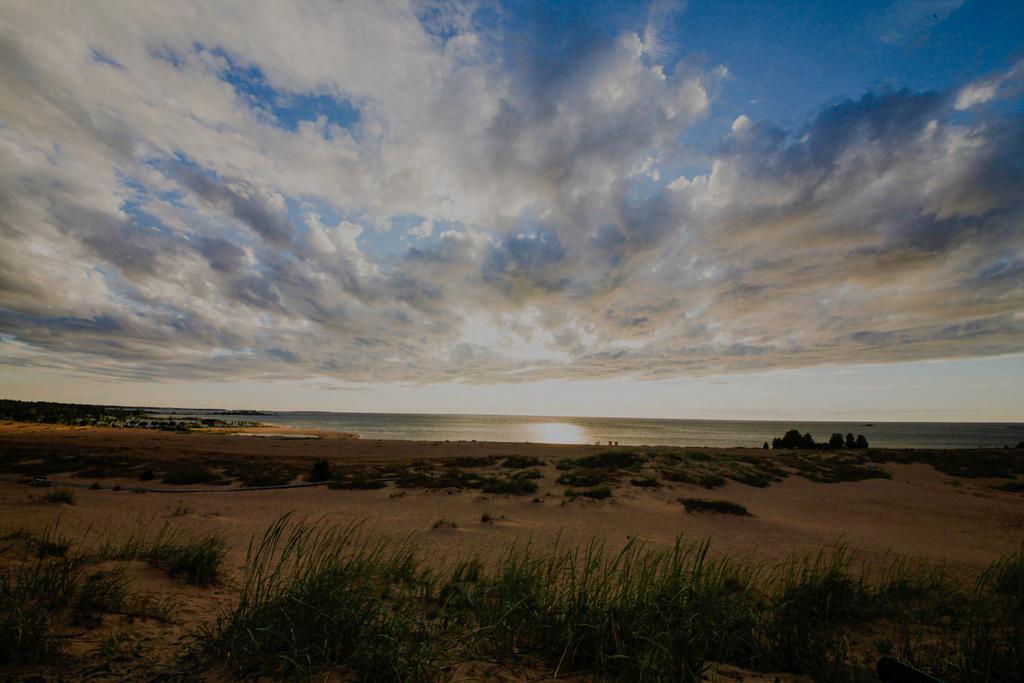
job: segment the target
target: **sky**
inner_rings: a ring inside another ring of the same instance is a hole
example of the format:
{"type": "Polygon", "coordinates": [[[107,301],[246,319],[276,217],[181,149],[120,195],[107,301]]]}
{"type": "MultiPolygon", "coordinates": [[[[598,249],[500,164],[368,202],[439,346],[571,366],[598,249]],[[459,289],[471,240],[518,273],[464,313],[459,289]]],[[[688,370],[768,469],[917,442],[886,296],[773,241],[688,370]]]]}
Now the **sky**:
{"type": "Polygon", "coordinates": [[[761,419],[1024,420],[1024,148],[1024,4],[928,0],[873,2],[291,2],[57,2],[12,0],[0,25],[0,394],[7,398],[202,407],[761,419]]]}

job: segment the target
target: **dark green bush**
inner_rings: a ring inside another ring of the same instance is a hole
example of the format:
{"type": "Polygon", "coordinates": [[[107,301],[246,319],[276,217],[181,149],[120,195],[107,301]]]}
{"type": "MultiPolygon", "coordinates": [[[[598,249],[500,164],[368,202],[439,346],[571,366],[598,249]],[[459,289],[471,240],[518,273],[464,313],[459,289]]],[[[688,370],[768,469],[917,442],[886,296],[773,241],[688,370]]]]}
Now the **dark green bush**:
{"type": "Polygon", "coordinates": [[[184,485],[203,484],[215,482],[221,479],[220,475],[194,462],[185,461],[173,464],[166,472],[162,480],[165,483],[175,485],[184,485]]]}
{"type": "Polygon", "coordinates": [[[47,502],[71,505],[75,504],[74,494],[70,490],[64,489],[54,489],[46,494],[45,499],[47,502]]]}
{"type": "Polygon", "coordinates": [[[543,466],[544,462],[538,458],[530,456],[509,456],[503,461],[502,466],[506,468],[515,469],[523,469],[532,467],[543,466]]]}
{"type": "Polygon", "coordinates": [[[309,482],[323,482],[331,479],[332,473],[330,463],[326,460],[316,460],[313,464],[311,471],[308,477],[309,482]]]}
{"type": "Polygon", "coordinates": [[[604,499],[612,497],[612,490],[607,486],[601,486],[585,489],[566,489],[564,496],[571,498],[584,497],[594,499],[604,499]]]}
{"type": "Polygon", "coordinates": [[[691,513],[696,512],[703,512],[744,516],[748,516],[750,514],[744,506],[729,501],[694,498],[681,499],[681,501],[686,511],[691,513]]]}
{"type": "Polygon", "coordinates": [[[513,478],[509,479],[489,479],[484,482],[481,490],[485,493],[500,494],[523,495],[531,494],[537,491],[538,487],[534,482],[524,478],[513,478]]]}

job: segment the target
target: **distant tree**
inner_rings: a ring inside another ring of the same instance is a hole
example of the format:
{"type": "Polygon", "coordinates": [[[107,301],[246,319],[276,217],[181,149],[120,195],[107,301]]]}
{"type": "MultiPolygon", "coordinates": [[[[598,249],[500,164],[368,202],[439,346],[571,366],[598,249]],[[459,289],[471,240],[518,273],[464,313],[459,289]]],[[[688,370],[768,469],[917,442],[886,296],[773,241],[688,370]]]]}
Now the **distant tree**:
{"type": "MultiPolygon", "coordinates": [[[[764,450],[768,450],[769,448],[769,444],[766,440],[763,444],[763,448],[764,450]]],[[[1024,442],[1022,442],[1022,445],[1024,445],[1024,442]]]]}
{"type": "MultiPolygon", "coordinates": [[[[809,449],[816,448],[817,445],[810,433],[802,434],[797,430],[793,429],[787,431],[783,437],[776,437],[772,439],[772,448],[779,449],[795,449],[802,448],[809,449]]],[[[767,441],[764,446],[767,447],[767,441]]]]}
{"type": "Polygon", "coordinates": [[[865,449],[869,447],[867,439],[865,438],[863,434],[857,436],[855,443],[856,448],[865,449]]]}
{"type": "Polygon", "coordinates": [[[1017,445],[1016,448],[1019,449],[1024,449],[1024,441],[1020,441],[1017,445]]]}
{"type": "Polygon", "coordinates": [[[789,449],[798,448],[802,446],[803,437],[799,431],[795,429],[791,430],[788,430],[780,440],[780,447],[789,449]]]}
{"type": "Polygon", "coordinates": [[[830,438],[829,443],[829,447],[835,449],[840,449],[844,447],[844,442],[843,435],[839,433],[833,433],[830,438]]]}
{"type": "Polygon", "coordinates": [[[845,439],[845,448],[856,448],[856,443],[854,435],[851,433],[847,433],[845,439]]]}
{"type": "Polygon", "coordinates": [[[318,460],[314,462],[309,478],[309,481],[314,482],[320,482],[329,480],[332,474],[330,464],[325,460],[318,460]]]}

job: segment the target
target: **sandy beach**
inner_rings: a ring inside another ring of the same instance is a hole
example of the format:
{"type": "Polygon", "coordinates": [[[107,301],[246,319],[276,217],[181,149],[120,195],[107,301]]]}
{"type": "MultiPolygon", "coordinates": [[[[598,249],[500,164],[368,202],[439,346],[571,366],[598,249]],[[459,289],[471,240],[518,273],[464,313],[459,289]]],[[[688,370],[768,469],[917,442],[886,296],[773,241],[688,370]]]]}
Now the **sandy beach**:
{"type": "MultiPolygon", "coordinates": [[[[0,425],[0,450],[7,470],[0,476],[0,526],[7,535],[17,530],[39,535],[56,525],[62,534],[88,544],[152,532],[167,523],[197,533],[214,533],[227,541],[227,579],[212,588],[188,586],[138,562],[127,567],[132,590],[155,597],[174,595],[176,606],[169,624],[137,619],[131,630],[148,668],[170,665],[189,633],[231,604],[248,543],[282,515],[363,525],[364,531],[393,540],[410,540],[438,567],[474,557],[493,562],[513,543],[528,543],[539,551],[599,541],[614,552],[635,538],[653,547],[668,547],[678,538],[711,541],[711,553],[750,558],[765,564],[779,563],[791,555],[846,545],[863,561],[879,564],[896,555],[942,567],[967,580],[996,558],[1018,549],[1024,529],[1024,507],[1019,494],[993,489],[1002,479],[953,477],[924,462],[867,464],[892,476],[831,483],[812,481],[795,470],[763,487],[729,479],[712,490],[698,484],[665,480],[667,470],[659,465],[696,449],[649,449],[649,473],[663,477],[657,488],[632,485],[628,475],[613,479],[610,499],[566,498],[559,463],[607,452],[607,447],[465,442],[370,441],[332,433],[304,434],[315,438],[247,438],[214,430],[184,434],[154,431],[8,423],[0,425]],[[511,455],[538,459],[535,493],[511,496],[472,488],[403,486],[392,480],[373,490],[334,489],[324,485],[276,489],[245,489],[238,482],[171,486],[159,478],[140,482],[139,467],[161,470],[188,462],[225,471],[285,467],[287,481],[300,485],[316,460],[328,460],[336,479],[348,472],[388,480],[387,473],[411,467],[420,472],[472,471],[497,478],[511,474],[501,463],[511,455]],[[74,505],[45,502],[45,489],[25,485],[33,465],[75,456],[100,465],[47,473],[56,486],[73,491],[74,505]],[[678,500],[686,497],[714,498],[744,505],[750,516],[686,513],[678,500]]],[[[89,667],[98,642],[125,627],[110,617],[102,628],[70,636],[78,667],[89,667]]],[[[781,454],[757,449],[699,449],[701,462],[770,462],[781,454]]],[[[116,678],[140,664],[135,659],[92,675],[116,678]]],[[[267,429],[285,437],[290,431],[267,429]]]]}

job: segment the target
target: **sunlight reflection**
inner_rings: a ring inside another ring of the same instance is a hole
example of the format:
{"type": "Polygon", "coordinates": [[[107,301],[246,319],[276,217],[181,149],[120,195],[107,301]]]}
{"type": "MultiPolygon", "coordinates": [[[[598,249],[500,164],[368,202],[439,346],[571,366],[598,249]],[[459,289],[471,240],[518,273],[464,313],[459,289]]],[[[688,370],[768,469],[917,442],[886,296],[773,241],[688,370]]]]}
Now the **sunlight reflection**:
{"type": "Polygon", "coordinates": [[[588,443],[592,440],[588,437],[587,431],[577,425],[569,423],[539,423],[531,426],[532,437],[531,441],[543,443],[574,444],[588,443]]]}

